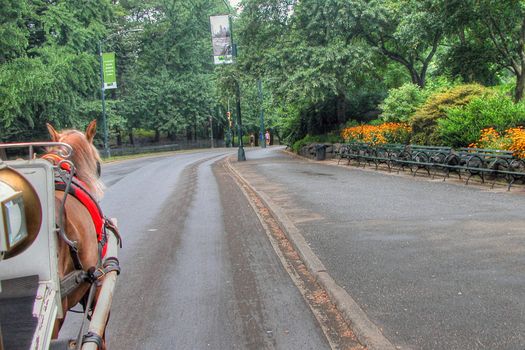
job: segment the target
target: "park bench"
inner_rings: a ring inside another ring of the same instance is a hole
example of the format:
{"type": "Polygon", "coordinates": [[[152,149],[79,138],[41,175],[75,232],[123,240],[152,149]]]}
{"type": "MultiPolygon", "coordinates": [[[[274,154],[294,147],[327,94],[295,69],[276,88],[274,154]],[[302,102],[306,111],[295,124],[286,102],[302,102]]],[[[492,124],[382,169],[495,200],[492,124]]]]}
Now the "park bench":
{"type": "MultiPolygon", "coordinates": [[[[398,172],[408,167],[414,177],[422,168],[433,178],[437,176],[438,172],[443,174],[443,181],[450,177],[451,173],[456,173],[461,181],[463,175],[467,176],[465,184],[468,185],[472,177],[478,176],[483,184],[488,179],[493,179],[492,188],[500,178],[506,181],[508,191],[517,180],[525,184],[525,160],[515,156],[513,151],[477,148],[462,148],[452,149],[451,147],[395,144],[387,144],[373,145],[362,142],[351,142],[342,144],[333,144],[331,150],[326,143],[325,154],[331,152],[339,165],[342,159],[347,159],[347,166],[352,161],[356,161],[358,166],[374,165],[377,171],[380,165],[384,164],[389,172],[396,167],[398,172]]],[[[316,144],[303,147],[300,151],[301,155],[315,158],[317,154],[316,144]]]]}
{"type": "Polygon", "coordinates": [[[341,146],[341,148],[338,163],[343,159],[347,159],[347,166],[353,160],[357,160],[359,164],[361,160],[364,159],[366,153],[368,152],[369,146],[368,144],[359,142],[354,142],[350,143],[347,143],[341,146]]]}
{"type": "Polygon", "coordinates": [[[397,166],[399,171],[409,168],[414,177],[420,169],[425,170],[429,176],[435,177],[439,171],[444,173],[443,181],[453,173],[457,173],[460,180],[463,174],[468,174],[465,184],[467,185],[473,176],[479,176],[483,184],[488,177],[495,179],[492,184],[493,188],[498,178],[504,178],[508,185],[508,191],[516,181],[525,181],[525,161],[514,156],[512,151],[475,148],[460,148],[455,150],[450,147],[392,144],[372,145],[360,142],[353,142],[341,145],[335,153],[339,165],[341,159],[347,159],[349,165],[352,160],[357,162],[358,166],[362,164],[375,165],[376,171],[381,164],[385,164],[390,172],[393,166],[397,166]]]}
{"type": "Polygon", "coordinates": [[[339,164],[341,160],[347,156],[348,152],[349,145],[347,144],[340,144],[334,151],[334,158],[337,159],[338,159],[338,164],[339,164]]]}
{"type": "Polygon", "coordinates": [[[377,171],[380,164],[384,164],[387,166],[389,173],[391,170],[391,168],[395,161],[399,156],[405,150],[406,146],[401,144],[381,144],[373,146],[373,152],[369,153],[368,159],[374,163],[377,171]]]}
{"type": "Polygon", "coordinates": [[[511,151],[489,149],[469,148],[460,148],[451,153],[444,162],[441,167],[445,174],[443,180],[450,176],[451,171],[457,173],[461,180],[461,173],[468,173],[468,177],[465,183],[468,185],[470,178],[474,176],[479,176],[483,184],[488,175],[493,178],[492,186],[493,188],[498,178],[503,177],[507,182],[509,191],[514,182],[518,180],[525,180],[525,162],[521,159],[514,157],[513,152],[511,151]]]}
{"type": "Polygon", "coordinates": [[[399,153],[395,161],[396,165],[398,165],[398,172],[408,166],[414,177],[420,169],[425,169],[430,177],[431,175],[431,170],[436,169],[444,163],[447,156],[452,152],[452,147],[434,146],[407,145],[403,151],[399,153]]]}
{"type": "Polygon", "coordinates": [[[506,169],[497,169],[498,174],[503,175],[508,184],[507,190],[511,190],[510,189],[513,183],[517,180],[525,181],[525,162],[523,159],[515,158],[509,162],[509,167],[506,169]]]}
{"type": "Polygon", "coordinates": [[[470,168],[472,168],[472,164],[477,165],[483,168],[477,172],[475,168],[466,170],[470,173],[469,177],[476,175],[480,176],[484,183],[485,174],[492,175],[494,179],[492,186],[493,188],[496,181],[499,177],[503,177],[508,182],[508,191],[516,180],[524,180],[525,176],[525,162],[521,159],[515,157],[512,151],[472,148],[460,149],[463,152],[467,152],[470,156],[468,164],[470,168]]]}
{"type": "Polygon", "coordinates": [[[456,172],[461,179],[461,173],[468,173],[466,184],[467,186],[472,176],[479,176],[483,184],[485,182],[486,176],[491,175],[494,179],[493,186],[500,172],[508,170],[513,159],[514,159],[512,151],[472,148],[459,148],[449,155],[444,163],[445,179],[450,176],[450,172],[456,172]]]}

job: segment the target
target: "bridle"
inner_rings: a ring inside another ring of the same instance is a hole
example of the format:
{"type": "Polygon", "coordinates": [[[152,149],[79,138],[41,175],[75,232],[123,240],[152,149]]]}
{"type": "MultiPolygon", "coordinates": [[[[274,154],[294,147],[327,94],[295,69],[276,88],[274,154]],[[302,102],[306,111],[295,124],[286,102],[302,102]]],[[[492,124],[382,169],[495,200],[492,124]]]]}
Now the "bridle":
{"type": "MultiPolygon", "coordinates": [[[[47,153],[40,158],[45,159],[49,161],[56,166],[66,171],[71,172],[71,169],[74,169],[74,167],[70,161],[66,160],[61,156],[55,153],[47,153]]],[[[97,159],[96,164],[96,170],[97,178],[98,180],[101,176],[101,165],[99,161],[97,159]]]]}

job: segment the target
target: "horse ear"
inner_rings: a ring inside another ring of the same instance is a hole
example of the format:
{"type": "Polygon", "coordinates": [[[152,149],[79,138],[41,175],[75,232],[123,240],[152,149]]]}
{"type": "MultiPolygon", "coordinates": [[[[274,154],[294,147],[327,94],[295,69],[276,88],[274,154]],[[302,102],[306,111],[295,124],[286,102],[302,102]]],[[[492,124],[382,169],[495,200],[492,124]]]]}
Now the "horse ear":
{"type": "Polygon", "coordinates": [[[95,120],[94,120],[90,122],[85,132],[87,140],[91,143],[92,143],[96,132],[97,121],[95,120]]]}
{"type": "Polygon", "coordinates": [[[51,137],[51,141],[54,142],[59,142],[59,134],[54,128],[51,124],[47,123],[46,124],[47,128],[49,133],[51,137]]]}

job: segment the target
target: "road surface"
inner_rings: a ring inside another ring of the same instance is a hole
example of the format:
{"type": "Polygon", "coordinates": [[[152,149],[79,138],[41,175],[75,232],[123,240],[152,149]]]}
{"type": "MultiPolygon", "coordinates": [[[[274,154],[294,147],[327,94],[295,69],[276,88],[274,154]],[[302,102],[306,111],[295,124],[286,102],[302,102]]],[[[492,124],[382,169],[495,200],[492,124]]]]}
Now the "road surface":
{"type": "MultiPolygon", "coordinates": [[[[114,299],[108,331],[110,349],[330,349],[330,345],[314,315],[278,258],[258,217],[248,202],[246,197],[221,163],[225,157],[236,152],[223,150],[199,152],[134,160],[105,165],[103,169],[103,179],[107,187],[102,207],[106,216],[117,217],[124,244],[120,257],[122,269],[114,299]]],[[[75,315],[69,315],[68,325],[61,336],[73,335],[79,321],[75,315]]]]}
{"type": "Polygon", "coordinates": [[[490,186],[465,186],[462,182],[434,180],[425,178],[347,166],[337,166],[332,161],[314,162],[282,153],[280,149],[271,148],[250,154],[249,161],[234,164],[252,186],[272,200],[294,224],[338,284],[343,287],[394,345],[403,349],[525,349],[525,220],[523,212],[525,205],[525,189],[517,186],[509,194],[503,185],[491,191],[490,186]]]}

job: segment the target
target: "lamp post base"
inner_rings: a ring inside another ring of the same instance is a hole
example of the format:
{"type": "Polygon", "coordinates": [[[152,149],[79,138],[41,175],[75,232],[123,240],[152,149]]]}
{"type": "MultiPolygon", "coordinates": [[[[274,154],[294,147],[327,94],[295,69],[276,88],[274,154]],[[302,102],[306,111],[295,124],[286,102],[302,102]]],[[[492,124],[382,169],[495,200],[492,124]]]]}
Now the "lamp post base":
{"type": "Polygon", "coordinates": [[[239,146],[238,151],[238,161],[246,161],[246,158],[244,148],[241,146],[239,146]]]}

